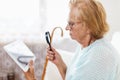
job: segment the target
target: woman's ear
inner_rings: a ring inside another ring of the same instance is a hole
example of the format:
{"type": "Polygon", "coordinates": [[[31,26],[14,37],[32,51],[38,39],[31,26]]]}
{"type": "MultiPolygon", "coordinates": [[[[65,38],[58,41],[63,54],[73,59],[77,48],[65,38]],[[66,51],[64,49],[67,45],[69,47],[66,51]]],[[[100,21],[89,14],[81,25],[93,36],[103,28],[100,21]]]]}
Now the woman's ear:
{"type": "Polygon", "coordinates": [[[87,25],[85,25],[86,27],[86,32],[87,34],[91,34],[91,31],[87,25]]]}
{"type": "Polygon", "coordinates": [[[86,32],[88,33],[86,34],[89,34],[91,33],[91,31],[88,27],[86,32]]]}

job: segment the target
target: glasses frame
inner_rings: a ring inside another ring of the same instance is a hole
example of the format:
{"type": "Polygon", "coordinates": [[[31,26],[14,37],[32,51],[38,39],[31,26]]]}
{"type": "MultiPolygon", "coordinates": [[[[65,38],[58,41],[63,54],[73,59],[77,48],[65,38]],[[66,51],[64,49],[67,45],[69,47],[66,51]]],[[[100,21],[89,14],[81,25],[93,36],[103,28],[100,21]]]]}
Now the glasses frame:
{"type": "Polygon", "coordinates": [[[81,22],[76,22],[68,21],[68,22],[67,26],[72,27],[78,24],[83,23],[81,22]]]}

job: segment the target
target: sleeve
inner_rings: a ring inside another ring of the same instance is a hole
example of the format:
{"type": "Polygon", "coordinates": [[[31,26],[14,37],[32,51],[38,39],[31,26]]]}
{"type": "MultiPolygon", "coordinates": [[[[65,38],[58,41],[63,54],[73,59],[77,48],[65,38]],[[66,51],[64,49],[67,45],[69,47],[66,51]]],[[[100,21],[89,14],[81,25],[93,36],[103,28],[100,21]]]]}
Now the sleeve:
{"type": "Polygon", "coordinates": [[[81,61],[83,62],[78,62],[78,66],[77,64],[76,68],[74,72],[74,76],[70,79],[73,80],[113,80],[112,78],[113,74],[111,73],[113,73],[114,63],[115,60],[112,54],[112,52],[110,52],[110,50],[103,48],[96,48],[98,49],[94,49],[88,52],[87,54],[83,56],[81,61]]]}

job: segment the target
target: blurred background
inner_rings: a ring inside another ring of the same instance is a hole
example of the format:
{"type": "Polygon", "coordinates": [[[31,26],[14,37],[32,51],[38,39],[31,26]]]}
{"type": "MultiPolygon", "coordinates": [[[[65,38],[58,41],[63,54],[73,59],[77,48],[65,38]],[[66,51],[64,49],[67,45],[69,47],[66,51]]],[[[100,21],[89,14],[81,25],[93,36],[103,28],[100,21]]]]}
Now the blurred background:
{"type": "MultiPolygon", "coordinates": [[[[19,38],[28,38],[37,36],[41,37],[39,36],[45,33],[43,32],[49,30],[49,31],[53,29],[53,28],[58,26],[63,28],[64,29],[67,23],[68,14],[69,10],[69,8],[68,4],[69,0],[33,0],[0,0],[0,37],[1,35],[0,41],[1,39],[5,40],[7,37],[7,40],[14,37],[19,38]],[[12,35],[14,36],[11,36],[12,35]]],[[[119,11],[120,5],[120,0],[100,0],[105,8],[106,10],[107,16],[107,20],[110,26],[110,30],[108,35],[107,35],[110,39],[114,32],[119,31],[120,31],[120,23],[119,25],[120,17],[120,9],[119,11]]],[[[68,36],[66,31],[66,34],[64,35],[68,36]]]]}

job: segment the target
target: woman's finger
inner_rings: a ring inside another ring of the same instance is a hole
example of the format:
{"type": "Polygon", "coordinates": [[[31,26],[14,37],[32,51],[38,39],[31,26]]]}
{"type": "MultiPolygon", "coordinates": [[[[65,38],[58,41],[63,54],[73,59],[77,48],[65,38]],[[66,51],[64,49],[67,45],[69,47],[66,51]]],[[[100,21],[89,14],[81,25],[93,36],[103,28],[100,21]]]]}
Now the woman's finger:
{"type": "Polygon", "coordinates": [[[55,55],[49,54],[47,55],[47,59],[52,60],[54,60],[55,55]]]}
{"type": "Polygon", "coordinates": [[[48,54],[54,55],[55,53],[52,51],[47,51],[48,54]]]}
{"type": "Polygon", "coordinates": [[[32,59],[29,63],[30,71],[32,73],[34,73],[34,65],[32,64],[34,64],[32,59]]]}

